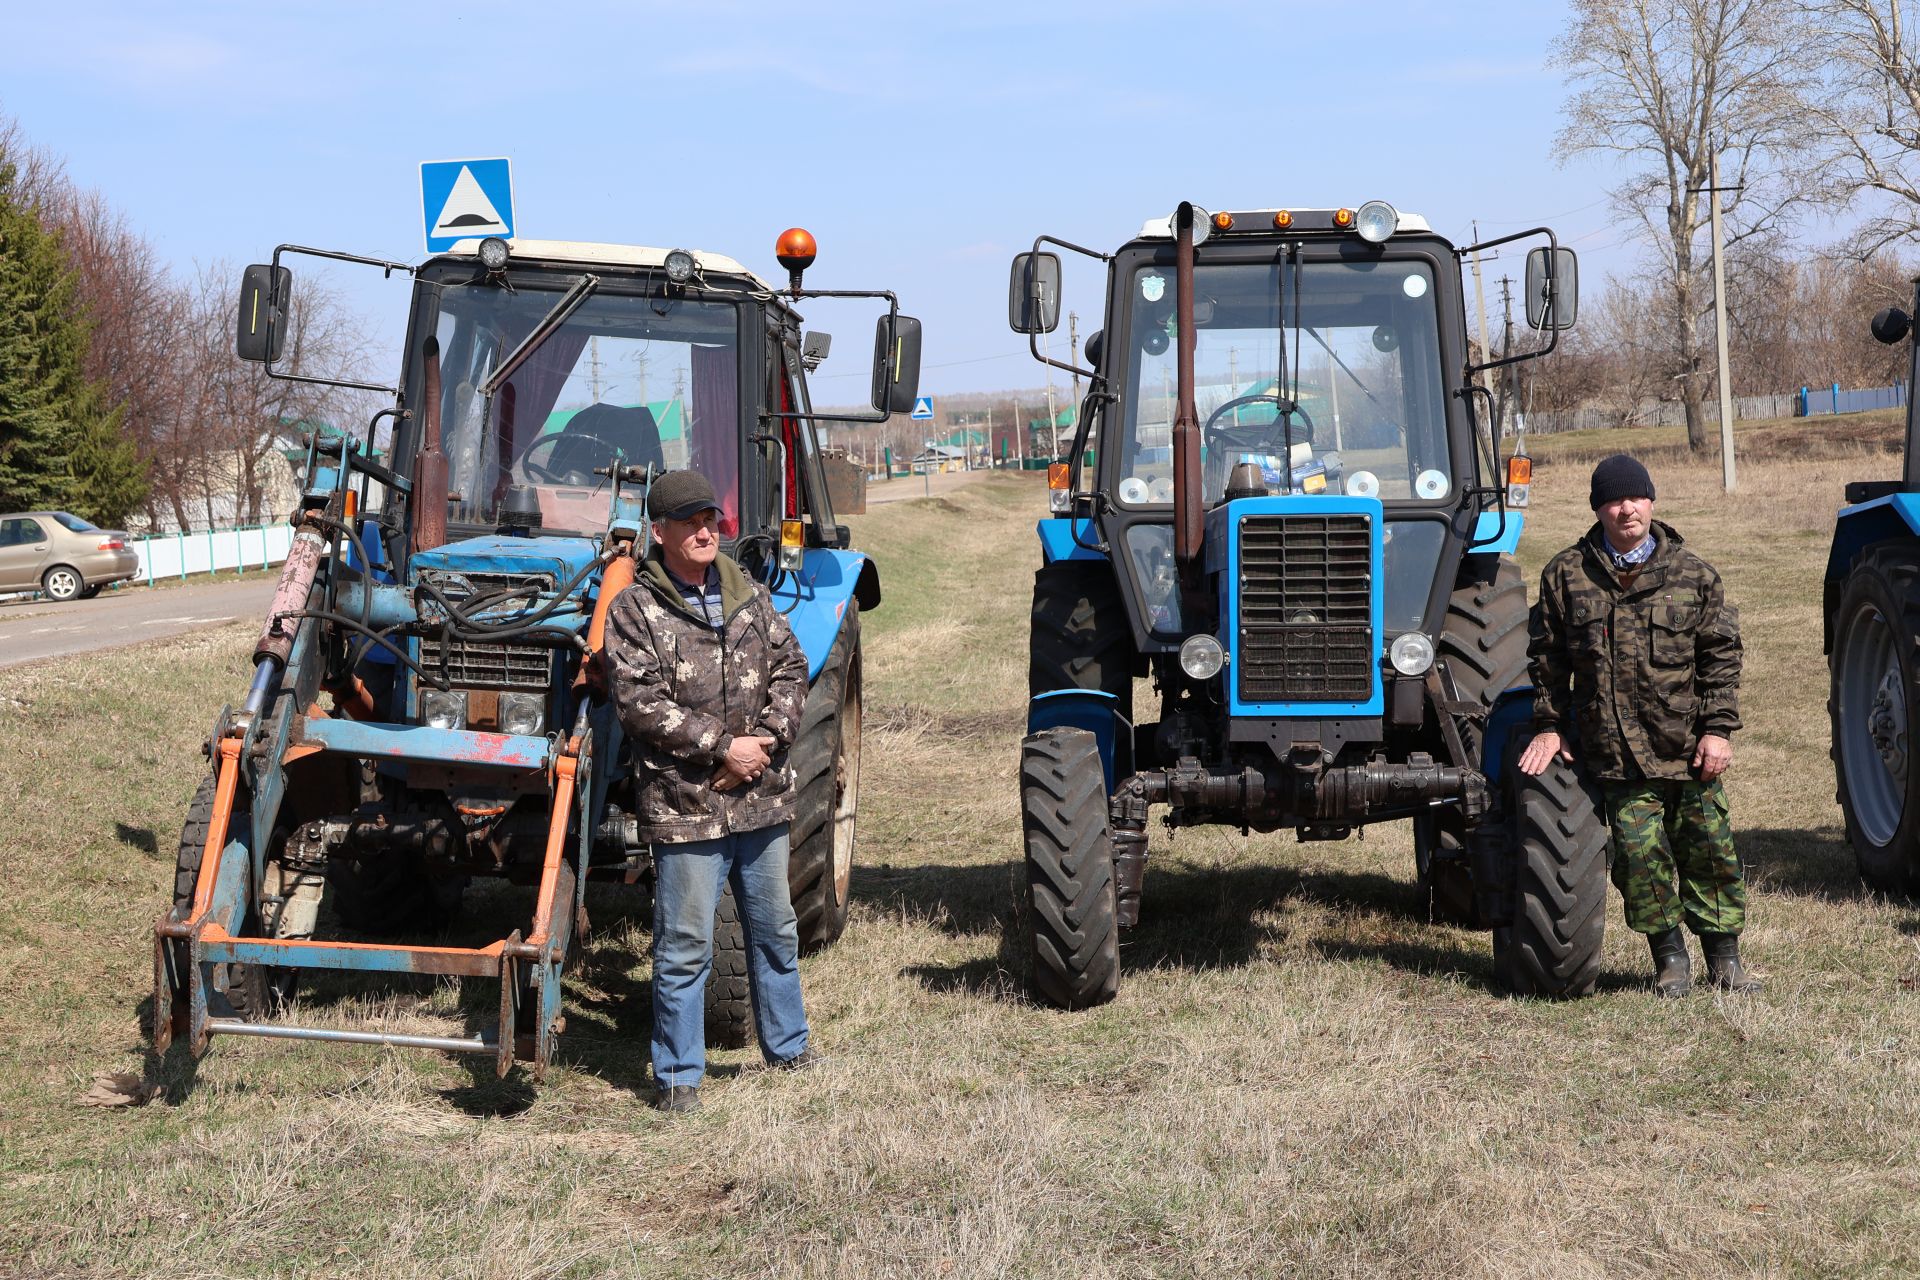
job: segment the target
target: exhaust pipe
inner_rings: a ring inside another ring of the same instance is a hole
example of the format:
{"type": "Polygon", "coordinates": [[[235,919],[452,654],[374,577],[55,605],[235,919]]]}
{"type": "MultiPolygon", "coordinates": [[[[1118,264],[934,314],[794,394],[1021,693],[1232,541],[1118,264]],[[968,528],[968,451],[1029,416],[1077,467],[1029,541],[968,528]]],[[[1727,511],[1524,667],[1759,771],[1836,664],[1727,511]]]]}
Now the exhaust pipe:
{"type": "Polygon", "coordinates": [[[1190,630],[1211,613],[1202,570],[1204,530],[1200,437],[1194,394],[1195,336],[1193,290],[1196,216],[1205,216],[1190,202],[1179,203],[1174,216],[1176,249],[1177,405],[1172,434],[1175,532],[1174,552],[1181,593],[1184,625],[1190,630]]]}

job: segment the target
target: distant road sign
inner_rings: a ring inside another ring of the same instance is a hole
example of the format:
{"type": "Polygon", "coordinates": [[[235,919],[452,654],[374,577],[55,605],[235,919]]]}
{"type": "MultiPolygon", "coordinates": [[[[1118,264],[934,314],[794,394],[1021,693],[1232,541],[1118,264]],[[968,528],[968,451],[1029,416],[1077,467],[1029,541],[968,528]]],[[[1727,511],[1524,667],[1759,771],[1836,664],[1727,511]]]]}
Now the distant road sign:
{"type": "Polygon", "coordinates": [[[910,416],[912,420],[929,420],[935,417],[932,397],[917,397],[910,416]]]}
{"type": "Polygon", "coordinates": [[[507,158],[423,162],[421,166],[421,187],[426,250],[430,255],[447,251],[459,240],[492,236],[511,238],[515,235],[510,162],[507,158]]]}

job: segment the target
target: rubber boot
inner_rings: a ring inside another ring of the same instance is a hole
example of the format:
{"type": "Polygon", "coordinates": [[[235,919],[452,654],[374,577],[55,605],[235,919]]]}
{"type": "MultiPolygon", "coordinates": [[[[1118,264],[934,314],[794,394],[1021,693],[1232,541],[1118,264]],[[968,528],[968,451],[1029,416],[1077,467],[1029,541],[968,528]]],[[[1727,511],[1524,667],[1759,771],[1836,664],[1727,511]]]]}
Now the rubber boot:
{"type": "Polygon", "coordinates": [[[1739,952],[1737,933],[1711,934],[1702,933],[1700,938],[1710,981],[1717,987],[1736,993],[1753,993],[1762,989],[1763,984],[1745,971],[1739,952]]]}
{"type": "Polygon", "coordinates": [[[1691,985],[1691,962],[1684,934],[1678,926],[1664,932],[1647,935],[1656,968],[1655,993],[1661,998],[1681,998],[1689,993],[1691,985]]]}

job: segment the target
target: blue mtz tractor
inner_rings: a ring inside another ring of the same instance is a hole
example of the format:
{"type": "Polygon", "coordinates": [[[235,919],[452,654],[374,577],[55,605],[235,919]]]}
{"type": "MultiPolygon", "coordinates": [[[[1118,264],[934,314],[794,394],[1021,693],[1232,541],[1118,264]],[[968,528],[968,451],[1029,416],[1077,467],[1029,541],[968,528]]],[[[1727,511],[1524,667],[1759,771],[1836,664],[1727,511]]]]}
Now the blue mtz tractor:
{"type": "MultiPolygon", "coordinates": [[[[1914,408],[1909,394],[1902,475],[1896,480],[1849,482],[1837,521],[1824,581],[1824,636],[1830,671],[1831,751],[1846,830],[1864,880],[1873,887],[1891,893],[1920,894],[1920,771],[1913,759],[1912,719],[1920,702],[1920,451],[1916,451],[1914,408]]],[[[1911,314],[1889,307],[1872,317],[1872,333],[1885,345],[1905,344],[1909,384],[1920,357],[1911,314]]]]}
{"type": "MultiPolygon", "coordinates": [[[[416,266],[284,245],[243,277],[236,351],[275,377],[320,381],[283,350],[300,319],[287,257],[304,253],[412,278],[412,307],[399,383],[363,435],[310,437],[292,550],[254,655],[254,675],[241,707],[219,716],[206,747],[212,769],[195,797],[180,840],[173,905],[155,926],[155,1051],[180,1036],[197,1058],[217,1034],[402,1045],[490,1055],[502,1075],[519,1059],[544,1073],[564,1024],[561,979],[585,928],[586,881],[649,882],[652,851],[636,838],[633,764],[605,686],[604,619],[648,548],[647,489],[665,469],[698,468],[715,483],[724,547],[769,587],[808,657],[811,685],[801,732],[787,760],[800,797],[791,830],[791,885],[804,947],[832,942],[847,923],[861,737],[860,614],[880,603],[879,573],[833,516],[805,378],[827,351],[826,334],[803,334],[796,300],[836,296],[879,311],[869,421],[911,408],[919,370],[919,327],[887,292],[803,290],[816,245],[797,227],[776,245],[790,287],[779,289],[716,253],[565,242],[471,239],[416,266]],[[499,996],[462,1036],[300,1024],[295,985],[314,970],[497,980],[499,996]],[[503,938],[456,939],[448,929],[474,876],[535,886],[529,921],[503,938]]],[[[744,1044],[749,1011],[740,923],[729,893],[721,900],[708,1005],[710,1041],[744,1044]]]]}
{"type": "Polygon", "coordinates": [[[1064,1009],[1100,1004],[1117,994],[1121,933],[1139,921],[1153,808],[1172,826],[1220,824],[1263,832],[1292,826],[1301,840],[1340,839],[1366,824],[1412,820],[1419,876],[1435,916],[1492,932],[1496,978],[1512,992],[1557,997],[1588,993],[1597,973],[1606,898],[1606,830],[1593,787],[1561,764],[1534,778],[1513,766],[1530,726],[1526,586],[1514,561],[1531,467],[1522,450],[1502,462],[1493,400],[1472,375],[1553,349],[1476,361],[1467,341],[1460,267],[1472,250],[1528,239],[1528,321],[1553,336],[1574,321],[1577,264],[1546,228],[1457,249],[1419,219],[1376,201],[1355,208],[1207,212],[1187,203],[1110,254],[1044,236],[1013,261],[1009,321],[1048,365],[1037,339],[1059,323],[1061,260],[1048,244],[1106,263],[1105,325],[1087,344],[1089,386],[1066,462],[1053,464],[1032,611],[1029,721],[1020,759],[1034,993],[1064,1009]],[[1150,677],[1159,709],[1136,714],[1135,679],[1150,677]]]}

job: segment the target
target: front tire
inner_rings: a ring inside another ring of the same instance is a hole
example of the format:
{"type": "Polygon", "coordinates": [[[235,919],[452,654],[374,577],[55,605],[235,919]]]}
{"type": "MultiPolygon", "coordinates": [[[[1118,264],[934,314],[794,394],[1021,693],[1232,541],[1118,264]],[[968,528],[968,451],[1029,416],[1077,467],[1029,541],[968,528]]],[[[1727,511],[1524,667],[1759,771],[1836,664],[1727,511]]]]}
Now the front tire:
{"type": "Polygon", "coordinates": [[[825,946],[840,938],[848,920],[858,801],[862,713],[861,657],[857,606],[850,603],[848,621],[808,699],[791,758],[795,775],[796,801],[789,833],[789,885],[803,953],[825,946]]]}
{"type": "MultiPolygon", "coordinates": [[[[1468,768],[1482,768],[1485,719],[1500,696],[1509,689],[1527,683],[1527,593],[1525,579],[1513,558],[1470,557],[1452,594],[1437,647],[1459,700],[1479,706],[1479,718],[1462,717],[1458,723],[1468,759],[1456,763],[1468,768]]],[[[1448,805],[1413,820],[1417,872],[1433,921],[1484,930],[1497,924],[1480,916],[1467,859],[1464,820],[1458,808],[1448,805]]]]}
{"type": "Polygon", "coordinates": [[[1082,1009],[1110,1001],[1117,994],[1119,974],[1117,901],[1104,771],[1094,735],[1086,730],[1059,728],[1032,735],[1022,744],[1021,789],[1029,891],[1029,924],[1033,995],[1061,1009],[1082,1009]]]}
{"type": "Polygon", "coordinates": [[[1910,894],[1920,889],[1920,768],[1914,768],[1912,722],[1920,695],[1915,648],[1920,632],[1920,541],[1904,540],[1869,549],[1856,559],[1843,586],[1835,617],[1830,664],[1831,753],[1847,836],[1854,850],[1861,876],[1871,887],[1887,892],[1910,894]]]}
{"type": "MultiPolygon", "coordinates": [[[[209,1012],[216,1016],[236,1016],[248,1021],[259,1021],[289,1004],[295,995],[299,973],[295,968],[224,963],[221,978],[225,987],[225,996],[208,984],[209,1012]]],[[[212,821],[217,787],[217,775],[209,774],[202,780],[191,803],[176,853],[176,876],[173,896],[175,920],[185,920],[190,911],[212,821]]],[[[250,820],[244,797],[237,795],[228,823],[229,836],[250,820]]],[[[258,929],[257,908],[250,904],[246,932],[258,929]]],[[[187,943],[177,940],[179,970],[184,973],[187,943]]]]}
{"type": "Polygon", "coordinates": [[[1029,696],[1068,689],[1098,690],[1115,696],[1120,714],[1131,722],[1134,660],[1133,637],[1113,565],[1103,560],[1059,560],[1041,567],[1035,574],[1030,636],[1029,696]]]}
{"type": "Polygon", "coordinates": [[[1609,835],[1598,788],[1557,758],[1537,777],[1520,772],[1517,762],[1522,742],[1516,737],[1507,767],[1508,816],[1515,873],[1512,918],[1492,933],[1496,980],[1513,995],[1566,998],[1590,995],[1598,975],[1607,904],[1609,835]]]}
{"type": "Polygon", "coordinates": [[[705,994],[706,1041],[709,1047],[735,1049],[751,1044],[753,1031],[747,962],[745,931],[731,883],[725,885],[716,907],[711,968],[705,994]]]}

